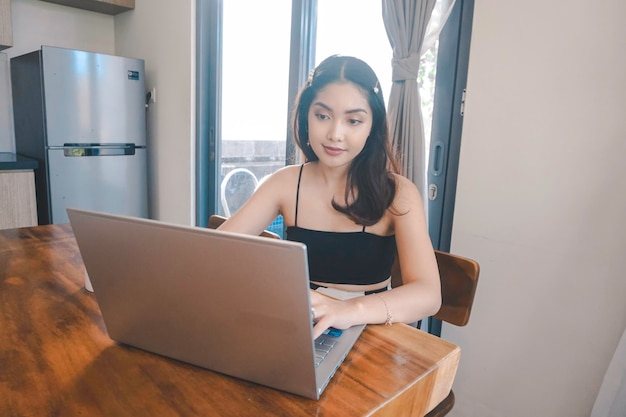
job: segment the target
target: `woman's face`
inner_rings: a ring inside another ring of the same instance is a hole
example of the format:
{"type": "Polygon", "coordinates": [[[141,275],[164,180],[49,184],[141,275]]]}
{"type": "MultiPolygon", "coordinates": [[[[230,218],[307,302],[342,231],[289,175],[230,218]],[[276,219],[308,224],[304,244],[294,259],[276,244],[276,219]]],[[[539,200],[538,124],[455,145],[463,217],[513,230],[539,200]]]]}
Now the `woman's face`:
{"type": "Polygon", "coordinates": [[[309,139],[310,145],[322,164],[332,167],[349,165],[352,161],[363,149],[371,130],[373,117],[372,112],[366,97],[356,85],[347,82],[329,84],[318,92],[317,96],[312,102],[308,115],[309,139]]]}

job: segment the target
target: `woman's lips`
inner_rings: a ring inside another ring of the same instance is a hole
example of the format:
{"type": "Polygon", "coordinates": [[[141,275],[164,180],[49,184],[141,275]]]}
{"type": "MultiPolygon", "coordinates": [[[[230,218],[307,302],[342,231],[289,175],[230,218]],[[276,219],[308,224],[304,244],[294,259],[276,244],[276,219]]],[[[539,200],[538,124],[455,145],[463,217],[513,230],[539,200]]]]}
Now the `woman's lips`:
{"type": "Polygon", "coordinates": [[[324,149],[327,154],[331,156],[335,156],[339,155],[344,152],[344,150],[340,148],[325,146],[323,146],[324,149]]]}

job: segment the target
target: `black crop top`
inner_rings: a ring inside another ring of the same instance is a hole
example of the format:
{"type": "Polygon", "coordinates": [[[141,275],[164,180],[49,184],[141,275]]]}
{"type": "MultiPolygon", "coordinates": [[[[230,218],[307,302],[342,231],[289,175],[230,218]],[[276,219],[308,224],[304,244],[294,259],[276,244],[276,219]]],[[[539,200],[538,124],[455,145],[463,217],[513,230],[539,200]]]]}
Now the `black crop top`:
{"type": "Polygon", "coordinates": [[[319,231],[301,228],[297,226],[299,192],[303,165],[300,170],[296,198],[295,225],[287,227],[285,239],[305,243],[307,247],[310,281],[340,284],[366,285],[384,282],[391,274],[391,269],[394,261],[396,250],[395,236],[381,236],[365,232],[365,226],[361,232],[337,232],[319,231]]]}

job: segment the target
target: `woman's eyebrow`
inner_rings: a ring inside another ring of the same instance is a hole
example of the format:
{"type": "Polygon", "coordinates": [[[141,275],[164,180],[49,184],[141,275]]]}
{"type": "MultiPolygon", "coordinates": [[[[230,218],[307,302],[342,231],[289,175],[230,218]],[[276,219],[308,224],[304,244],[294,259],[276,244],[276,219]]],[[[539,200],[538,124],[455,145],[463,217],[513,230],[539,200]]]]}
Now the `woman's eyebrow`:
{"type": "Polygon", "coordinates": [[[328,106],[322,102],[319,101],[314,103],[313,102],[313,106],[318,106],[323,108],[328,111],[332,112],[332,109],[328,106]]]}
{"type": "MultiPolygon", "coordinates": [[[[351,109],[346,111],[345,114],[360,113],[368,113],[366,109],[360,108],[354,108],[356,109],[351,109]]],[[[318,102],[313,103],[313,106],[318,106],[323,108],[330,112],[333,112],[332,108],[331,108],[322,102],[318,101],[318,102]]]]}

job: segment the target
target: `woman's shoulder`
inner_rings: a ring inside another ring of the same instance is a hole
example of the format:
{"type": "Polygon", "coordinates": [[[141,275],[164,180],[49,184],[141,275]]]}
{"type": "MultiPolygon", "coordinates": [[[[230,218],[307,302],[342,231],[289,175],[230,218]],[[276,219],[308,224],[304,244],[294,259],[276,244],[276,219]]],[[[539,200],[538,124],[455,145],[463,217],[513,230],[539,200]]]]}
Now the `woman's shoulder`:
{"type": "Polygon", "coordinates": [[[299,174],[301,165],[289,165],[279,169],[270,175],[262,181],[264,185],[265,184],[272,187],[284,187],[292,184],[297,181],[299,174]]]}
{"type": "Polygon", "coordinates": [[[285,179],[289,179],[298,178],[302,165],[288,165],[281,168],[272,174],[272,176],[283,180],[285,179]]]}
{"type": "Polygon", "coordinates": [[[394,172],[393,177],[396,183],[396,188],[398,193],[419,193],[417,187],[411,180],[404,176],[394,172]]]}
{"type": "Polygon", "coordinates": [[[416,185],[411,180],[404,176],[399,174],[393,174],[396,185],[396,193],[394,199],[393,205],[398,212],[405,212],[416,206],[416,204],[423,205],[422,198],[420,193],[416,185]]]}
{"type": "Polygon", "coordinates": [[[298,164],[296,165],[288,165],[276,171],[276,173],[280,173],[280,174],[289,176],[298,175],[301,170],[303,166],[303,164],[298,164]]]}

